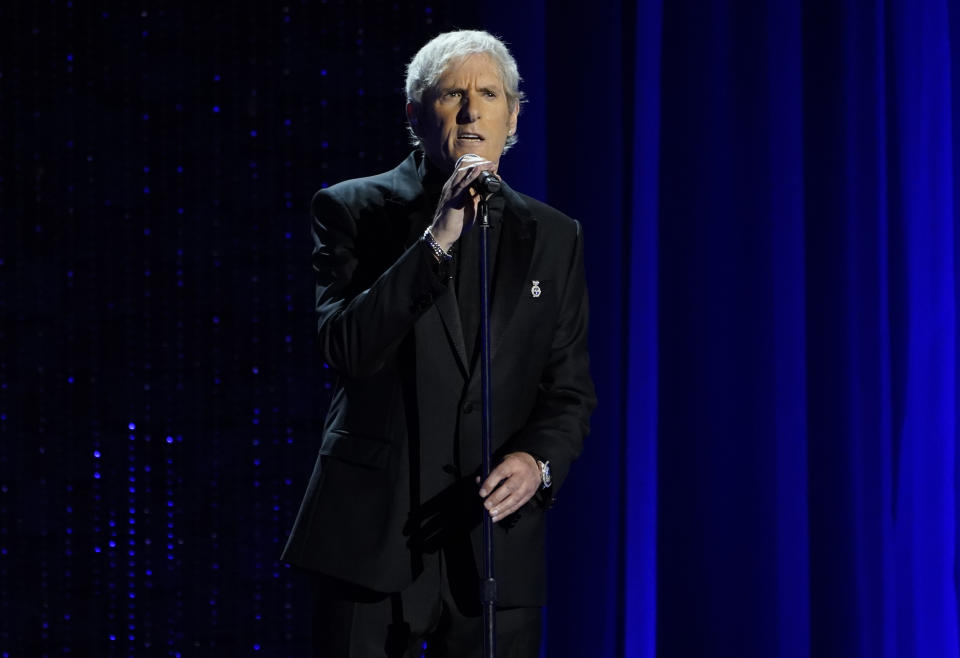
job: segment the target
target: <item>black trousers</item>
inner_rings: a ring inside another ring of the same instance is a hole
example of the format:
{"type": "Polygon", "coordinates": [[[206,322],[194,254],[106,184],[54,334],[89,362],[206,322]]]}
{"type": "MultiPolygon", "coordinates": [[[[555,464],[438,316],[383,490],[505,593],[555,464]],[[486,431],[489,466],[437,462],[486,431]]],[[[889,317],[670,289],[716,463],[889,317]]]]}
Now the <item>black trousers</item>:
{"type": "MultiPolygon", "coordinates": [[[[388,594],[378,593],[323,576],[314,577],[315,603],[313,623],[314,656],[318,658],[481,658],[482,619],[477,598],[477,582],[465,583],[450,569],[442,551],[424,557],[424,572],[403,592],[388,594]]],[[[496,616],[498,658],[540,658],[541,608],[500,609],[496,616]]]]}

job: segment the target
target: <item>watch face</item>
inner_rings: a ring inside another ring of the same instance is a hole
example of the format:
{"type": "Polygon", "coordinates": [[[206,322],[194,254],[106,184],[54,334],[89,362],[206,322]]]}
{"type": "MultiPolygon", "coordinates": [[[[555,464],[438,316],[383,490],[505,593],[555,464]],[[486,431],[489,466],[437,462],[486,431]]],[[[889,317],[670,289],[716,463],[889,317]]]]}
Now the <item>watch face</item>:
{"type": "Polygon", "coordinates": [[[544,462],[540,464],[541,470],[542,483],[544,488],[549,488],[552,483],[552,478],[550,466],[549,462],[544,462]]]}

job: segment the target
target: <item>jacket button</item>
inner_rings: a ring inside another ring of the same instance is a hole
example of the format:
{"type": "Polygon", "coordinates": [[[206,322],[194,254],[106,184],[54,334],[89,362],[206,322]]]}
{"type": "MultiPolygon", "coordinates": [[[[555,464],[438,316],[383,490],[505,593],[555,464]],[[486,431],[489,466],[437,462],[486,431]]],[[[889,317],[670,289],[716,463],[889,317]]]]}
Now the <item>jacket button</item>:
{"type": "Polygon", "coordinates": [[[466,402],[463,407],[463,411],[465,414],[469,414],[473,412],[474,408],[474,406],[472,402],[466,402]]]}

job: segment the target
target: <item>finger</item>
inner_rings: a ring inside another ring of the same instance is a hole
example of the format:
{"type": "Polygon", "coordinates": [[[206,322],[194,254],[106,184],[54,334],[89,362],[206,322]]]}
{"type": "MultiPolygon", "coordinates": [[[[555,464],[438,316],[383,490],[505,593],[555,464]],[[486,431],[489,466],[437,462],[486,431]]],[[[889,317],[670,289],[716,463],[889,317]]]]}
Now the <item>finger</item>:
{"type": "Polygon", "coordinates": [[[496,488],[498,483],[500,483],[511,477],[517,473],[516,465],[513,460],[508,459],[496,465],[491,471],[483,487],[488,494],[496,488]]]}
{"type": "Polygon", "coordinates": [[[491,517],[494,522],[500,521],[518,510],[532,498],[532,492],[522,495],[516,492],[501,504],[490,511],[491,517]]]}
{"type": "Polygon", "coordinates": [[[456,162],[454,169],[458,170],[472,166],[487,164],[492,164],[492,162],[476,154],[469,153],[461,155],[456,162]]]}
{"type": "Polygon", "coordinates": [[[465,200],[465,196],[471,189],[471,185],[480,174],[482,169],[469,169],[461,176],[454,181],[450,188],[450,196],[451,200],[465,200]]]}
{"type": "Polygon", "coordinates": [[[491,492],[495,490],[498,485],[501,481],[505,480],[509,473],[499,467],[492,471],[485,481],[482,484],[479,492],[481,497],[486,498],[491,492]]]}
{"type": "Polygon", "coordinates": [[[502,507],[504,503],[515,490],[516,486],[511,484],[509,477],[501,483],[486,499],[484,505],[488,510],[492,510],[497,507],[502,507]]]}
{"type": "Polygon", "coordinates": [[[459,179],[456,184],[462,186],[467,185],[480,175],[485,169],[481,167],[473,166],[464,168],[457,172],[459,179]]]}
{"type": "Polygon", "coordinates": [[[473,162],[483,161],[482,157],[476,154],[471,153],[467,153],[460,156],[456,162],[454,169],[459,170],[465,163],[468,165],[473,162]]]}
{"type": "Polygon", "coordinates": [[[459,210],[463,210],[471,199],[470,191],[471,191],[470,185],[477,176],[469,175],[458,181],[449,181],[442,194],[440,205],[445,208],[459,210]]]}

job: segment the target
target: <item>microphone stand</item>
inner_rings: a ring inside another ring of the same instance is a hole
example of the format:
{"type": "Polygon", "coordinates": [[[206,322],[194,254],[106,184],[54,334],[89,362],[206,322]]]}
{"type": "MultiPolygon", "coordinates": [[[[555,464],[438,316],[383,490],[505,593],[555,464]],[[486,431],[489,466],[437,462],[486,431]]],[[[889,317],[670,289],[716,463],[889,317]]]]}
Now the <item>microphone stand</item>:
{"type": "MultiPolygon", "coordinates": [[[[481,397],[482,407],[481,426],[482,448],[481,462],[482,482],[489,477],[491,469],[491,356],[490,352],[488,242],[490,227],[488,201],[489,195],[481,194],[478,207],[480,222],[479,244],[480,248],[480,326],[481,348],[481,397]]],[[[493,522],[488,510],[482,507],[483,561],[483,571],[480,585],[481,595],[483,631],[482,658],[496,658],[496,623],[495,614],[497,598],[497,585],[494,570],[493,522]]]]}

